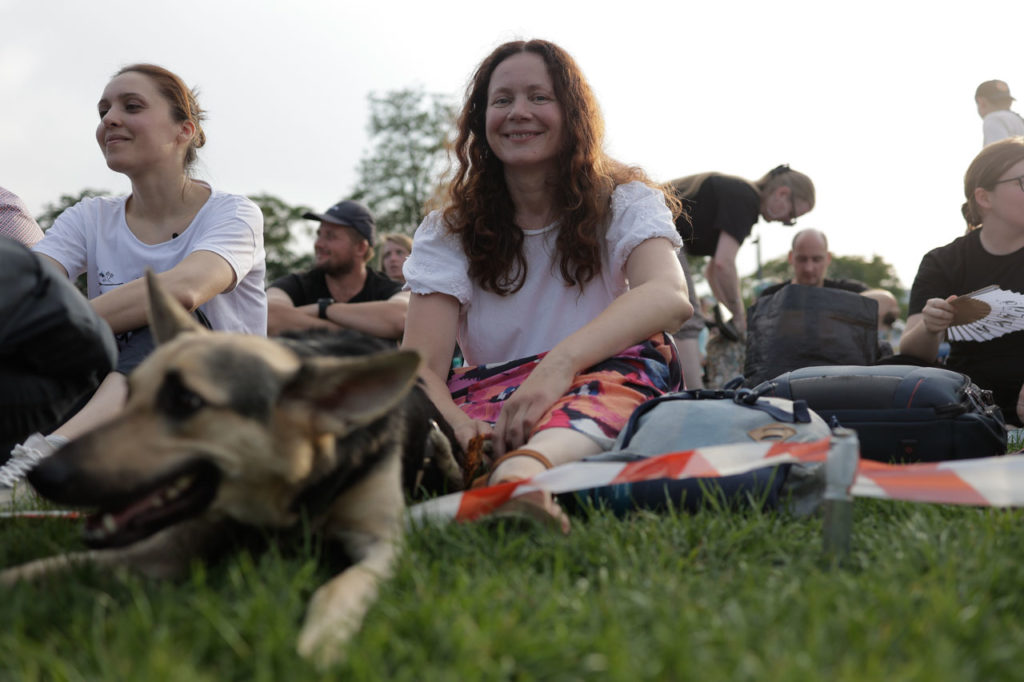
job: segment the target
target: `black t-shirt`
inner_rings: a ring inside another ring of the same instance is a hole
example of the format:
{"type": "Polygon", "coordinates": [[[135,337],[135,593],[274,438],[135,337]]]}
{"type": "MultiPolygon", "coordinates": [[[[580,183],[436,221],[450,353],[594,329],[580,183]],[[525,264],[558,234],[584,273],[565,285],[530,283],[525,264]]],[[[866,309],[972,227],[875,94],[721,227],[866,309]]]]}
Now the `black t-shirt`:
{"type": "MultiPolygon", "coordinates": [[[[851,279],[833,279],[825,278],[823,286],[826,288],[831,288],[843,290],[858,294],[870,289],[867,285],[859,281],[851,279]]],[[[769,296],[777,292],[786,286],[792,284],[791,280],[773,285],[766,288],[761,292],[760,297],[769,296]]]]}
{"type": "MultiPolygon", "coordinates": [[[[714,256],[720,234],[724,232],[735,238],[741,244],[751,232],[760,215],[760,197],[755,187],[742,178],[709,172],[690,197],[677,192],[679,198],[683,200],[685,211],[675,222],[684,243],[685,252],[691,255],[714,256]]],[[[695,175],[673,181],[677,187],[691,185],[695,175]]]]}
{"type": "MultiPolygon", "coordinates": [[[[288,294],[294,305],[298,306],[316,303],[320,298],[332,298],[327,286],[324,271],[315,268],[307,272],[288,274],[272,282],[269,286],[279,288],[288,294]]],[[[367,267],[367,276],[363,289],[345,303],[355,303],[386,300],[402,289],[402,284],[389,279],[385,275],[367,267]]]]}
{"type": "MultiPolygon", "coordinates": [[[[1024,292],[1024,249],[1005,255],[994,255],[986,251],[980,242],[981,230],[975,230],[946,245],[930,251],[923,258],[911,289],[908,313],[912,315],[920,313],[929,298],[945,298],[953,294],[962,295],[993,284],[1007,291],[1024,292]]],[[[982,388],[992,390],[1008,421],[1018,423],[1016,416],[1016,403],[1024,378],[1024,331],[1016,331],[988,341],[952,341],[946,367],[967,374],[982,388]]]]}

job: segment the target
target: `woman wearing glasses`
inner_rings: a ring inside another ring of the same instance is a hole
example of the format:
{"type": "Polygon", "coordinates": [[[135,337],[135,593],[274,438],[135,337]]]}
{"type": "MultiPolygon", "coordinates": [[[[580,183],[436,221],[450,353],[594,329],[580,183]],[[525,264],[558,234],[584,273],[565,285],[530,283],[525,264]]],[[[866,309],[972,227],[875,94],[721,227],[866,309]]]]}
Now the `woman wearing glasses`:
{"type": "MultiPolygon", "coordinates": [[[[930,363],[936,360],[939,347],[952,323],[954,311],[952,303],[957,297],[989,285],[995,285],[1006,291],[1024,292],[1024,137],[1013,137],[987,146],[973,160],[964,177],[965,202],[961,210],[968,224],[968,232],[947,245],[935,249],[924,255],[912,287],[906,331],[900,341],[900,352],[930,363]]],[[[983,341],[952,341],[946,367],[969,375],[976,384],[992,391],[1008,422],[1020,425],[1023,415],[1018,414],[1017,405],[1024,378],[1024,331],[1012,331],[996,338],[983,341]]]]}
{"type": "MultiPolygon", "coordinates": [[[[740,246],[761,216],[766,221],[793,225],[798,217],[813,209],[815,202],[815,189],[810,177],[781,164],[756,181],[712,172],[679,178],[671,183],[677,196],[682,200],[686,209],[676,220],[677,229],[684,240],[685,255],[710,256],[705,273],[715,298],[731,312],[733,324],[740,335],[746,335],[746,322],[735,259],[740,246]]],[[[706,324],[698,312],[675,334],[686,379],[686,388],[701,388],[697,337],[706,324]]],[[[692,279],[682,250],[679,256],[686,276],[694,311],[699,310],[692,279]]]]}

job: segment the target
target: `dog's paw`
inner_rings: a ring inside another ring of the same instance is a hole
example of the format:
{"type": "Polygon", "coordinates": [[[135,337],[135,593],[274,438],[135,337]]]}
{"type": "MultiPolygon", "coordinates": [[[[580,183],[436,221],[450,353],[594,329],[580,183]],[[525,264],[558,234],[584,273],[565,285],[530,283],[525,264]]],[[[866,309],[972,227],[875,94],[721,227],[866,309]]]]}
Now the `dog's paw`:
{"type": "Polygon", "coordinates": [[[297,644],[297,650],[300,656],[311,662],[318,668],[322,669],[344,662],[347,643],[357,626],[347,626],[343,622],[335,624],[328,622],[311,623],[308,619],[300,633],[297,644]]]}
{"type": "Polygon", "coordinates": [[[17,566],[0,571],[0,587],[12,587],[23,579],[22,572],[17,566]]]}
{"type": "Polygon", "coordinates": [[[22,582],[27,582],[37,580],[46,575],[65,571],[77,565],[88,563],[94,560],[94,552],[82,552],[54,556],[38,559],[0,571],[0,587],[10,587],[22,582]]]}
{"type": "Polygon", "coordinates": [[[359,629],[373,593],[370,586],[358,586],[336,578],[318,589],[311,598],[304,623],[298,638],[297,650],[300,655],[321,668],[336,664],[344,660],[347,644],[359,629]]]}

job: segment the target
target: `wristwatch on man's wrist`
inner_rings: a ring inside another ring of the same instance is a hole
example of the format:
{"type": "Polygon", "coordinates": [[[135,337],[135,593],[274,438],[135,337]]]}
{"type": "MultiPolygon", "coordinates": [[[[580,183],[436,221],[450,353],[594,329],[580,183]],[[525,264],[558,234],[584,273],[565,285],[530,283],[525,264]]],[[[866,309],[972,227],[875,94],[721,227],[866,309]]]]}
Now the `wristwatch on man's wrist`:
{"type": "Polygon", "coordinates": [[[334,298],[326,297],[318,299],[318,315],[320,319],[327,319],[327,307],[335,302],[334,298]]]}

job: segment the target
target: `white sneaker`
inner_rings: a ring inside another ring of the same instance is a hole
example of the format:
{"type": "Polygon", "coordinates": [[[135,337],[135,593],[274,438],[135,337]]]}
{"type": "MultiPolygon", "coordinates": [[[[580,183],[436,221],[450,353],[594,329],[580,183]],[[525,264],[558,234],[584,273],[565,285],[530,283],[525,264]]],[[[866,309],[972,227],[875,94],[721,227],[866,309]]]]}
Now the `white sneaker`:
{"type": "Polygon", "coordinates": [[[37,433],[29,436],[24,443],[15,446],[11,451],[9,460],[0,468],[0,489],[10,489],[23,482],[26,475],[38,462],[52,454],[68,441],[60,436],[53,436],[45,437],[37,433]]]}

